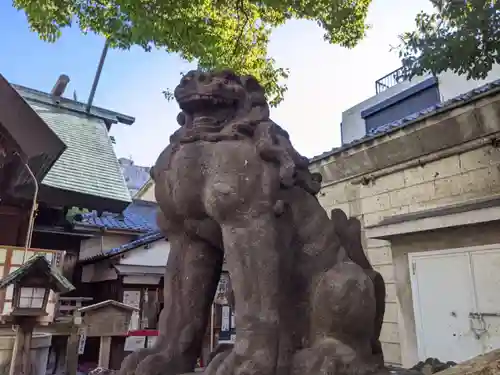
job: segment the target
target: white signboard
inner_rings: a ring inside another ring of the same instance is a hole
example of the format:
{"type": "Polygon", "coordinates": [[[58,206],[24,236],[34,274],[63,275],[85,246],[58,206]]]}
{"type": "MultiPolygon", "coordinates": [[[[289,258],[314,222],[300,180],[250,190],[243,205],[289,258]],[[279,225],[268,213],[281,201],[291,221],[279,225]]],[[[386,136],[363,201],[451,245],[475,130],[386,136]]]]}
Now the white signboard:
{"type": "Polygon", "coordinates": [[[134,306],[132,307],[139,308],[140,306],[140,298],[141,294],[139,290],[125,290],[123,293],[123,303],[127,305],[134,306]]]}
{"type": "Polygon", "coordinates": [[[227,273],[223,273],[220,278],[217,289],[214,301],[215,304],[223,305],[228,303],[227,298],[228,289],[229,285],[229,276],[227,273]]]}
{"type": "Polygon", "coordinates": [[[221,327],[221,331],[229,331],[230,329],[230,306],[224,305],[226,306],[222,306],[222,316],[221,327]]]}
{"type": "Polygon", "coordinates": [[[79,332],[78,351],[78,355],[82,355],[84,353],[86,341],[86,330],[84,329],[80,329],[79,332]]]}
{"type": "MultiPolygon", "coordinates": [[[[132,306],[136,308],[140,308],[140,302],[141,292],[138,290],[125,290],[123,293],[123,302],[124,304],[132,306]]],[[[140,328],[140,319],[139,312],[135,311],[132,314],[129,326],[129,331],[136,330],[140,328]]]]}
{"type": "Polygon", "coordinates": [[[125,343],[124,351],[135,351],[146,347],[146,337],[144,336],[130,336],[126,338],[125,343]]]}
{"type": "Polygon", "coordinates": [[[147,339],[147,347],[150,348],[154,346],[155,342],[156,342],[157,336],[148,336],[147,339]]]}

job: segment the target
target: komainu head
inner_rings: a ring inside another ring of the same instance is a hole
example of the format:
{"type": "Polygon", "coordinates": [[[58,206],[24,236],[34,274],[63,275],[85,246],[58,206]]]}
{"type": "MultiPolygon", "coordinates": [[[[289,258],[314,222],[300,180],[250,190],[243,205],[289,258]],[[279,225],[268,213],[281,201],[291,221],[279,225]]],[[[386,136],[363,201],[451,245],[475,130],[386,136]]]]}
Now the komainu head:
{"type": "Polygon", "coordinates": [[[239,76],[229,70],[223,70],[216,72],[191,71],[184,75],[179,84],[175,89],[174,96],[182,111],[188,114],[202,113],[207,111],[230,110],[238,111],[249,104],[252,96],[258,92],[265,102],[264,91],[256,79],[250,76],[239,76]]]}

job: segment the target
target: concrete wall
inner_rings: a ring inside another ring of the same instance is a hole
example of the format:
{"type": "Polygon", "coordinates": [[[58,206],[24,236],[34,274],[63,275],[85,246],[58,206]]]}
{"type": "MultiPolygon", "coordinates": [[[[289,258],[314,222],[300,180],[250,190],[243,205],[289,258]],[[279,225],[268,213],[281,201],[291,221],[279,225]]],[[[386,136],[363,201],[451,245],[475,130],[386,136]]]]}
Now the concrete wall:
{"type": "MultiPolygon", "coordinates": [[[[52,335],[44,333],[34,333],[32,336],[31,348],[30,353],[32,368],[30,375],[46,375],[46,371],[52,335]]],[[[8,336],[0,336],[0,370],[2,374],[7,374],[12,358],[15,339],[15,333],[8,336]]]]}
{"type": "Polygon", "coordinates": [[[100,262],[88,264],[82,267],[82,273],[81,280],[83,283],[98,282],[113,280],[118,279],[118,275],[116,271],[112,266],[110,262],[106,261],[100,261],[100,262]]]}
{"type": "MultiPolygon", "coordinates": [[[[328,212],[334,208],[342,208],[348,215],[359,217],[364,227],[379,223],[382,219],[395,215],[415,212],[479,198],[500,194],[500,151],[487,137],[500,134],[500,96],[456,109],[435,119],[427,119],[371,143],[358,146],[315,163],[311,166],[312,170],[321,172],[324,179],[324,186],[318,197],[322,205],[328,212]],[[414,146],[416,151],[420,145],[415,141],[414,134],[418,134],[420,142],[429,145],[431,141],[435,150],[424,157],[430,160],[434,156],[447,151],[448,155],[426,163],[424,158],[420,158],[421,165],[412,165],[412,160],[407,158],[414,146]],[[481,117],[481,130],[477,132],[473,141],[466,141],[477,124],[470,120],[471,112],[481,117]],[[449,131],[458,133],[454,139],[463,144],[453,144],[449,131]],[[460,126],[462,116],[470,119],[460,126]],[[487,112],[494,109],[496,114],[487,116],[487,112]],[[485,140],[482,144],[477,138],[485,140]],[[374,178],[377,172],[380,177],[374,178]]],[[[387,285],[387,305],[381,337],[386,362],[410,366],[416,363],[416,349],[411,291],[403,273],[408,273],[408,251],[457,247],[455,234],[441,237],[432,244],[427,243],[420,248],[415,244],[411,249],[402,243],[398,248],[386,241],[365,238],[365,250],[375,269],[383,275],[387,285]]],[[[419,238],[420,243],[429,237],[419,238]]]]}
{"type": "Polygon", "coordinates": [[[154,183],[151,179],[143,185],[143,186],[133,198],[151,202],[156,202],[156,200],[154,192],[154,187],[155,187],[154,183]]]}
{"type": "Polygon", "coordinates": [[[109,250],[127,243],[133,240],[135,236],[123,234],[106,234],[90,238],[81,242],[80,248],[79,259],[86,259],[101,253],[104,250],[109,250]]]}
{"type": "MultiPolygon", "coordinates": [[[[361,115],[361,111],[369,108],[413,86],[430,77],[430,75],[420,77],[416,77],[411,81],[405,81],[394,86],[354,106],[343,112],[341,129],[342,137],[342,142],[345,144],[361,138],[366,134],[365,122],[361,115]]],[[[465,76],[458,76],[450,72],[444,72],[438,76],[440,96],[442,102],[446,101],[483,85],[488,82],[500,78],[500,65],[495,65],[492,70],[484,80],[467,80],[465,76]]]]}
{"type": "MultiPolygon", "coordinates": [[[[158,267],[159,266],[163,267],[166,265],[170,251],[170,243],[164,240],[158,240],[148,245],[148,249],[143,246],[132,250],[123,254],[122,258],[119,259],[118,264],[124,265],[143,266],[149,267],[154,266],[158,267]]],[[[118,276],[117,273],[109,261],[100,261],[100,262],[84,265],[82,268],[82,282],[97,282],[111,280],[116,280],[118,276]]]]}
{"type": "Polygon", "coordinates": [[[119,264],[129,265],[152,266],[165,266],[167,262],[170,251],[170,242],[163,240],[159,240],[149,244],[148,248],[141,247],[133,250],[129,252],[125,253],[122,259],[121,258],[119,264]]]}

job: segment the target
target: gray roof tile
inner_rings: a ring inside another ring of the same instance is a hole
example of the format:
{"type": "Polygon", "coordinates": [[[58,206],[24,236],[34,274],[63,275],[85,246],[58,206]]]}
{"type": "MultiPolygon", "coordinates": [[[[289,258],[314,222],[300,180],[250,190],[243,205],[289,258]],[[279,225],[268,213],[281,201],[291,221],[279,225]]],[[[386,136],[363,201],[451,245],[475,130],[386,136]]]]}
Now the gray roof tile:
{"type": "Polygon", "coordinates": [[[83,115],[53,106],[34,102],[27,100],[31,106],[68,147],[42,181],[44,185],[60,189],[126,202],[130,202],[131,198],[127,188],[105,124],[103,120],[83,115]]]}

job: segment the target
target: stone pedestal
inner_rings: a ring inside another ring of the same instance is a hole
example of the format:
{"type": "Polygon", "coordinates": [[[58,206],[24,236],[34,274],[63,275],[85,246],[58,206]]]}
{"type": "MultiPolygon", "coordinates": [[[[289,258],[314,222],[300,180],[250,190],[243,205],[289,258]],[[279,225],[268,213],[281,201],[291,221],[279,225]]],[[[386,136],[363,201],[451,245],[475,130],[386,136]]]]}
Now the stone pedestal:
{"type": "Polygon", "coordinates": [[[443,375],[473,375],[500,374],[500,349],[497,349],[486,354],[478,356],[457,365],[449,368],[438,373],[438,374],[443,375]]]}

